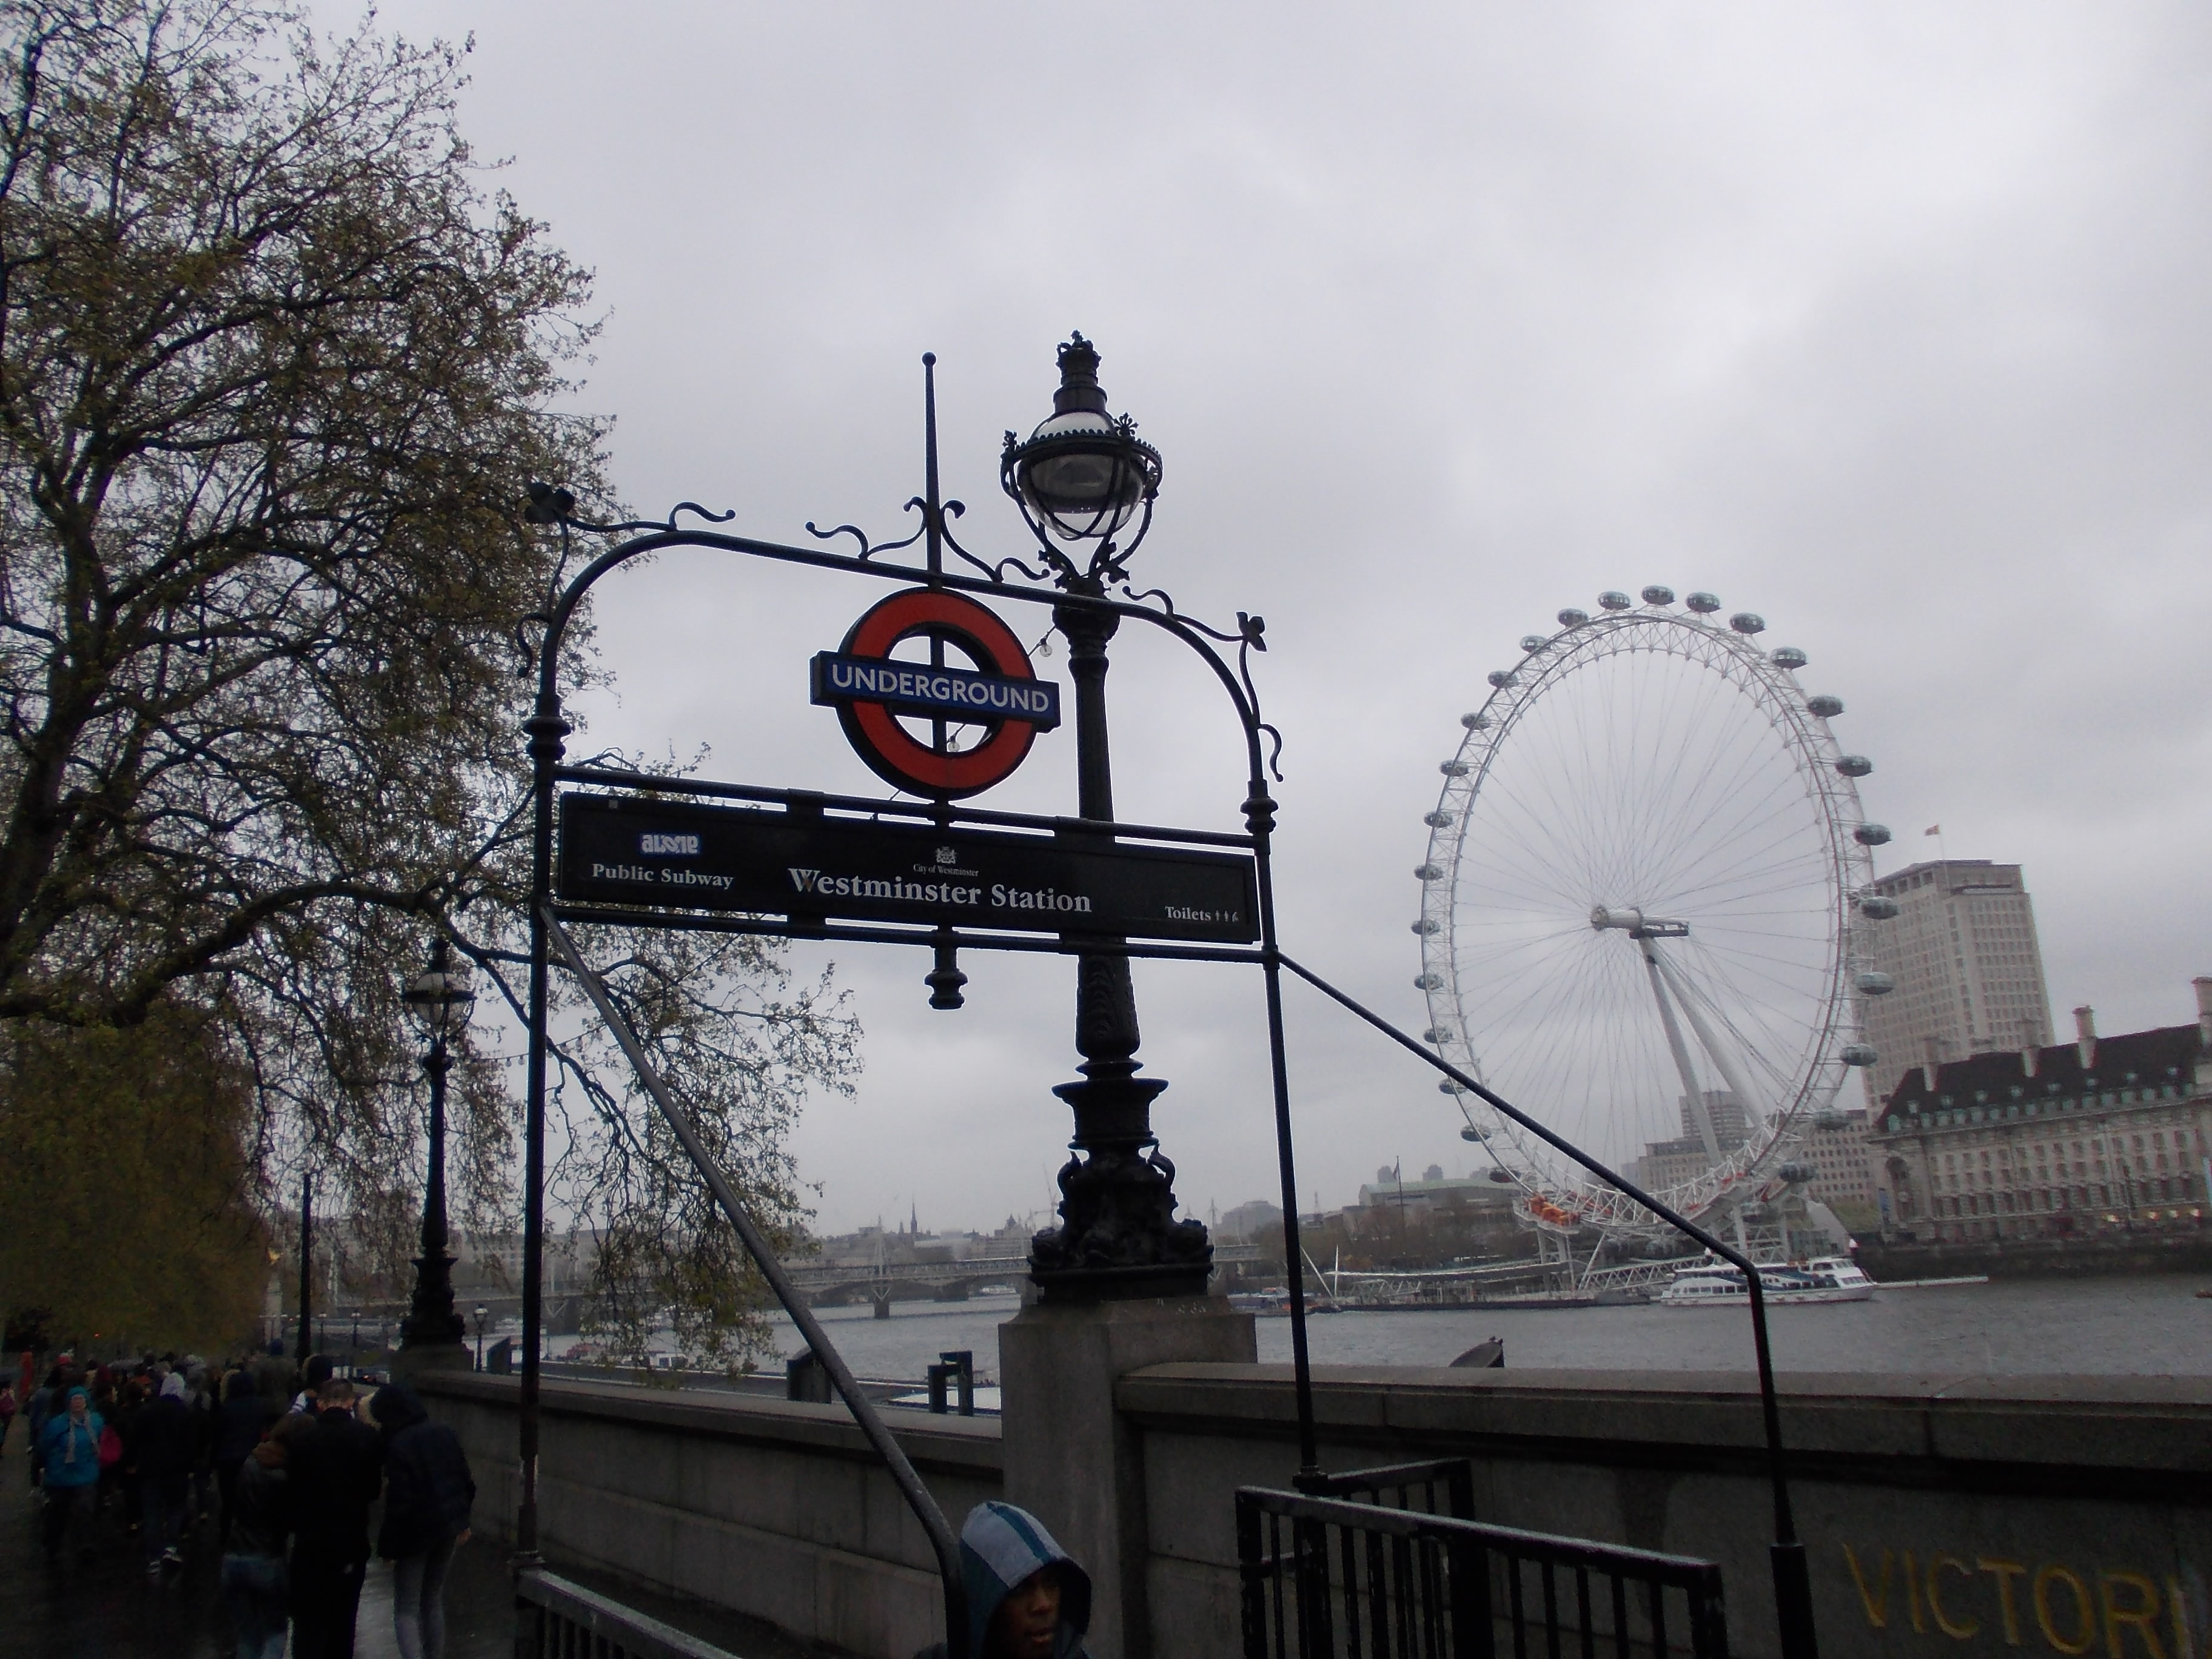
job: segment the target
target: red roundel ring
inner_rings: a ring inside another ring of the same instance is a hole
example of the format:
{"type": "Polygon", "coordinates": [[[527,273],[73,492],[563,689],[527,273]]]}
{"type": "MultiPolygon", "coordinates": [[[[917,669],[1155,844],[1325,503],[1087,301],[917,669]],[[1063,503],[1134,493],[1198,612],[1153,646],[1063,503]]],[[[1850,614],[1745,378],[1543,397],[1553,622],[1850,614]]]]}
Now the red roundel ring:
{"type": "MultiPolygon", "coordinates": [[[[942,754],[910,737],[882,703],[856,702],[842,704],[837,713],[849,743],[876,774],[897,787],[928,796],[957,798],[981,793],[1003,781],[1022,763],[1035,738],[1035,727],[1023,720],[994,721],[987,738],[973,750],[942,754]]],[[[1008,678],[1034,678],[1029,659],[1015,635],[995,614],[975,601],[951,592],[922,588],[900,591],[872,607],[855,623],[840,649],[848,655],[886,659],[897,643],[919,634],[945,638],[972,653],[983,671],[1008,678]]]]}

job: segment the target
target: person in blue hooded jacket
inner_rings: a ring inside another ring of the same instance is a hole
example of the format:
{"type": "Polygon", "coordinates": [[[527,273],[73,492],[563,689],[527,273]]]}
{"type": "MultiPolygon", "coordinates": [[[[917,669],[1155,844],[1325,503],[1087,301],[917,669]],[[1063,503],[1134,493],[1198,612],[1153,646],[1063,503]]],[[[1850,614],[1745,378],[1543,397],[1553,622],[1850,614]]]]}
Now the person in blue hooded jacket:
{"type": "Polygon", "coordinates": [[[44,1519],[44,1547],[49,1562],[60,1562],[65,1537],[73,1530],[78,1534],[81,1554],[88,1558],[91,1552],[88,1532],[91,1522],[93,1497],[100,1477],[99,1448],[105,1424],[101,1415],[90,1408],[89,1393],[82,1384],[68,1388],[63,1409],[45,1421],[39,1436],[46,1505],[44,1519]]]}
{"type": "MultiPolygon", "coordinates": [[[[1088,1659],[1083,1644],[1091,1613],[1092,1593],[1089,1577],[1032,1515],[1010,1504],[991,1501],[977,1505],[968,1516],[960,1537],[960,1556],[968,1603],[969,1659],[1088,1659]]],[[[939,1643],[915,1659],[945,1659],[947,1645],[939,1643]]]]}

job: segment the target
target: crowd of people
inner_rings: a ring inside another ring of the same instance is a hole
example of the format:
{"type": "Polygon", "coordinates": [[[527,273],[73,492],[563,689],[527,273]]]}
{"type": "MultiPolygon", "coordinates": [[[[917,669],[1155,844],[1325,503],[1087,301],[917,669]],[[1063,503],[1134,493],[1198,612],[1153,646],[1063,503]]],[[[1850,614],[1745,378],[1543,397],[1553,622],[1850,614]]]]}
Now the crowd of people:
{"type": "Polygon", "coordinates": [[[125,1364],[82,1365],[65,1353],[39,1379],[33,1355],[24,1354],[18,1382],[0,1385],[0,1438],[18,1411],[27,1419],[31,1484],[43,1502],[42,1544],[53,1571],[88,1565],[119,1548],[135,1554],[151,1579],[165,1583],[205,1564],[218,1571],[240,1659],[282,1659],[289,1631],[294,1659],[350,1659],[364,1573],[374,1555],[392,1563],[395,1637],[404,1659],[439,1659],[444,1650],[443,1585],[454,1550],[467,1540],[475,1487],[460,1443],[404,1382],[359,1388],[321,1355],[299,1367],[273,1353],[222,1365],[173,1354],[125,1364]]]}

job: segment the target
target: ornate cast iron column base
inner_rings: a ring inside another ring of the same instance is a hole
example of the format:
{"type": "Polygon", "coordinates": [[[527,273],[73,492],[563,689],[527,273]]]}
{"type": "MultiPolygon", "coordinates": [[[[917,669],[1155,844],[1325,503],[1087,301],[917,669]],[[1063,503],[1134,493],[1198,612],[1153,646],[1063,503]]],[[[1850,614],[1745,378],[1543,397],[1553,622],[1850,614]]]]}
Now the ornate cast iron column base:
{"type": "Polygon", "coordinates": [[[451,1271],[456,1259],[441,1250],[413,1259],[418,1274],[409,1315],[401,1322],[400,1348],[404,1352],[428,1347],[465,1344],[465,1328],[464,1319],[454,1311],[451,1271]]]}
{"type": "Polygon", "coordinates": [[[1202,1222],[1174,1219],[1173,1164],[1158,1152],[1148,1124],[1150,1102],[1167,1086],[1164,1081],[1122,1076],[1091,1079],[1059,1086],[1053,1091],[1075,1109],[1077,1149],[1089,1157],[1071,1158],[1059,1174],[1063,1225],[1033,1237],[1030,1271],[1045,1301],[1070,1302],[1203,1295],[1212,1267],[1212,1246],[1202,1222]]]}

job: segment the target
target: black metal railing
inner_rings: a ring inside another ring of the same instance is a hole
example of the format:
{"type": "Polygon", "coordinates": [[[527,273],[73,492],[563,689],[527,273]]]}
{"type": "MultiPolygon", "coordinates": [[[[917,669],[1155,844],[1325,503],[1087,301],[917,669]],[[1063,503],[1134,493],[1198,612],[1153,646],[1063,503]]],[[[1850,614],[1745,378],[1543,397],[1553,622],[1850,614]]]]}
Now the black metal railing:
{"type": "Polygon", "coordinates": [[[1441,1515],[1247,1487],[1236,1498],[1245,1659],[1726,1659],[1728,1650],[1720,1569],[1711,1562],[1508,1528],[1441,1515]]]}
{"type": "Polygon", "coordinates": [[[1474,1517],[1472,1462],[1467,1458],[1454,1458],[1405,1463],[1308,1477],[1299,1486],[1305,1496],[1351,1500],[1377,1506],[1473,1521],[1474,1517]]]}
{"type": "Polygon", "coordinates": [[[541,1569],[527,1569],[517,1574],[515,1589],[521,1638],[517,1644],[518,1659],[734,1659],[736,1656],[541,1569]]]}

